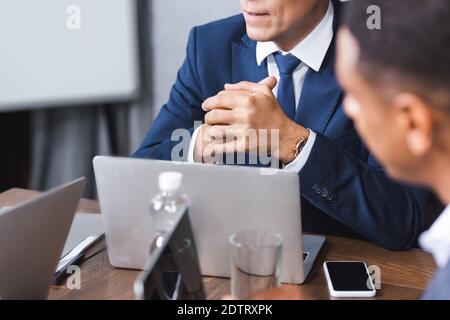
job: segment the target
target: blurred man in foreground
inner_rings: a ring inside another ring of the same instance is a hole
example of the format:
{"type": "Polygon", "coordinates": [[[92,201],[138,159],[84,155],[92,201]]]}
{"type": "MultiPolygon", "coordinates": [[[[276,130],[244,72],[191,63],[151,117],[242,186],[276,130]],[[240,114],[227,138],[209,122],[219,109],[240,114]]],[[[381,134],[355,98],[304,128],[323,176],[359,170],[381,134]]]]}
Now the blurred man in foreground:
{"type": "Polygon", "coordinates": [[[346,113],[352,118],[359,133],[371,151],[384,166],[390,175],[402,181],[417,184],[422,184],[433,188],[442,200],[449,206],[430,229],[421,236],[420,242],[424,249],[432,253],[440,270],[424,296],[425,299],[450,299],[450,63],[450,2],[446,0],[423,1],[419,0],[359,0],[352,2],[347,11],[338,35],[337,60],[337,73],[339,81],[346,93],[344,104],[346,113]],[[370,30],[367,26],[367,8],[372,5],[377,5],[381,10],[382,30],[370,30]]]}

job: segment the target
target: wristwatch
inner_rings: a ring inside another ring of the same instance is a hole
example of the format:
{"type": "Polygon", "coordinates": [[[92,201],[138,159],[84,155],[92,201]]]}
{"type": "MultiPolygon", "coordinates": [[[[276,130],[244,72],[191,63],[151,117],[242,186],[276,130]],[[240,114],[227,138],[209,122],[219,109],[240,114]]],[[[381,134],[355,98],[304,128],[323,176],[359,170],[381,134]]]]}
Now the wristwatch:
{"type": "MultiPolygon", "coordinates": [[[[308,140],[309,135],[308,133],[308,137],[302,137],[296,145],[295,147],[295,151],[294,160],[297,158],[306,144],[308,140]]],[[[308,129],[307,129],[309,134],[310,130],[308,129]]]]}

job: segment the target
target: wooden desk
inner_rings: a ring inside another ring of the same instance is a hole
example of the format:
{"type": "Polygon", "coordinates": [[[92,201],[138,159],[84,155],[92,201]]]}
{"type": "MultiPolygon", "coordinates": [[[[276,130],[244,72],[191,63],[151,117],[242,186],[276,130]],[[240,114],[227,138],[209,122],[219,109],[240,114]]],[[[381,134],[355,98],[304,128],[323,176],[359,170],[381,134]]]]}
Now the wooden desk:
{"type": "MultiPolygon", "coordinates": [[[[377,294],[376,299],[416,299],[420,297],[435,272],[435,265],[431,256],[423,251],[418,249],[400,252],[394,252],[383,249],[365,241],[327,236],[327,242],[306,283],[301,286],[283,286],[288,290],[297,290],[301,293],[319,299],[330,299],[322,267],[323,260],[364,260],[370,265],[378,265],[381,269],[381,289],[377,294]]],[[[99,253],[81,265],[81,290],[69,290],[64,286],[51,288],[49,296],[50,299],[133,299],[132,284],[139,271],[119,269],[109,265],[106,249],[99,253]]],[[[229,280],[220,278],[204,277],[204,284],[208,299],[219,299],[224,295],[229,293],[229,280]]],[[[15,205],[39,194],[38,192],[19,189],[13,189],[0,194],[0,207],[15,205]]],[[[97,202],[92,200],[81,200],[78,211],[99,213],[99,206],[97,202]]],[[[105,246],[101,242],[97,247],[105,246]]]]}

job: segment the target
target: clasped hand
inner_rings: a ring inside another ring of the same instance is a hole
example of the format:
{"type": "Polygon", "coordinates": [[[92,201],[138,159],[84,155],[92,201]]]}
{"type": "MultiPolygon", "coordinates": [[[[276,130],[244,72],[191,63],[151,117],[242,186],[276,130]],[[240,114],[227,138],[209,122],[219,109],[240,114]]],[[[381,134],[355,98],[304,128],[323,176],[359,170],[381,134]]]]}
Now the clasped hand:
{"type": "Polygon", "coordinates": [[[278,81],[273,77],[268,77],[259,83],[245,82],[234,84],[226,84],[224,90],[204,101],[201,108],[206,112],[205,123],[201,128],[198,135],[194,151],[194,160],[200,162],[211,162],[210,159],[214,159],[216,155],[230,153],[257,153],[263,151],[287,164],[295,159],[295,146],[302,137],[308,138],[309,131],[288,118],[278,103],[272,91],[278,81]]]}

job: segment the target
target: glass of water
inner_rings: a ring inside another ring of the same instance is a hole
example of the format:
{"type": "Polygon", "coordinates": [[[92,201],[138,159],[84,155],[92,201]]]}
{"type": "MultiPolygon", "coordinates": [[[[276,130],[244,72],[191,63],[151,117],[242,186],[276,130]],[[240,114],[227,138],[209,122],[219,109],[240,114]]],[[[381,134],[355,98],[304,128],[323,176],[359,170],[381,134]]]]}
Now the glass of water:
{"type": "Polygon", "coordinates": [[[245,299],[257,293],[276,287],[280,286],[281,257],[283,241],[281,236],[275,233],[263,231],[247,231],[231,235],[229,239],[231,250],[231,293],[234,298],[241,299],[245,299]]]}

